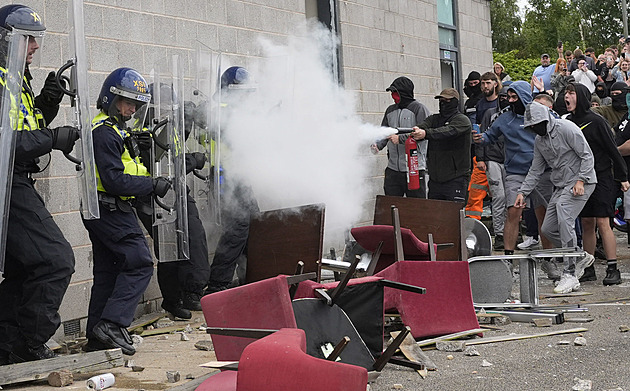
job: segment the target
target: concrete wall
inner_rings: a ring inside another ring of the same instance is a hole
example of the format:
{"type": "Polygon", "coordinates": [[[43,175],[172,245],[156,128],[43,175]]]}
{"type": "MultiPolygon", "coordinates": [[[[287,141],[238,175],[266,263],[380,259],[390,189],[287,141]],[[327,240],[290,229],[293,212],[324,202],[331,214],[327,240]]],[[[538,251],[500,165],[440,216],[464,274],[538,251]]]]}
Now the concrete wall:
{"type": "MultiPolygon", "coordinates": [[[[143,0],[133,1],[111,0],[85,1],[86,38],[89,56],[89,80],[93,102],[104,78],[112,70],[121,66],[130,66],[144,73],[148,72],[155,61],[176,53],[185,58],[187,78],[192,78],[196,41],[200,41],[209,47],[229,53],[244,63],[261,53],[255,43],[258,35],[280,41],[290,32],[292,26],[305,18],[305,0],[143,0]]],[[[366,122],[380,124],[383,111],[392,101],[385,89],[396,76],[405,75],[414,80],[416,97],[434,112],[438,107],[433,97],[441,90],[436,0],[356,0],[339,2],[338,13],[342,46],[343,74],[346,88],[357,96],[357,111],[366,122]]],[[[92,253],[89,239],[79,217],[74,167],[54,150],[49,167],[37,177],[37,187],[57,222],[75,250],[76,270],[61,309],[62,320],[82,319],[83,331],[91,282],[92,253]]],[[[60,67],[68,58],[68,2],[64,0],[27,0],[23,2],[39,12],[48,28],[43,46],[32,67],[35,91],[39,91],[47,73],[60,67]]],[[[459,0],[459,19],[463,77],[472,69],[484,71],[492,66],[489,7],[487,0],[459,0]]],[[[366,196],[362,223],[371,221],[375,196],[382,193],[382,174],[387,160],[383,151],[378,155],[365,154],[365,161],[373,173],[368,179],[371,190],[366,196]]],[[[139,312],[156,309],[155,300],[161,296],[154,280],[144,296],[139,312]]],[[[71,122],[70,111],[65,100],[64,109],[51,125],[58,126],[71,122]]]]}

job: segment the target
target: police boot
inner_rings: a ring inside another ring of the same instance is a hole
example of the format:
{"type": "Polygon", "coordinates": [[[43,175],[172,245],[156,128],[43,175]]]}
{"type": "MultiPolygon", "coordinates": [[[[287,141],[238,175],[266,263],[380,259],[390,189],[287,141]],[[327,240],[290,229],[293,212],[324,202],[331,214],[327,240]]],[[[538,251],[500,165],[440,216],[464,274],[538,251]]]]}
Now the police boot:
{"type": "Polygon", "coordinates": [[[182,302],[183,300],[183,308],[186,309],[193,311],[201,311],[202,309],[200,302],[201,298],[201,295],[195,292],[184,292],[182,302]]]}
{"type": "Polygon", "coordinates": [[[191,312],[187,309],[183,308],[180,302],[174,304],[174,303],[163,300],[161,307],[166,311],[170,313],[174,318],[178,318],[188,320],[192,318],[191,312]]]}
{"type": "Polygon", "coordinates": [[[95,338],[110,349],[113,348],[121,348],[123,354],[132,355],[136,352],[133,342],[125,329],[112,322],[104,320],[100,320],[94,327],[92,331],[95,338]]]}
{"type": "Polygon", "coordinates": [[[53,358],[58,357],[53,351],[48,348],[46,344],[31,344],[25,341],[20,344],[14,347],[9,356],[9,360],[13,363],[20,363],[30,361],[34,361],[53,358]]]}

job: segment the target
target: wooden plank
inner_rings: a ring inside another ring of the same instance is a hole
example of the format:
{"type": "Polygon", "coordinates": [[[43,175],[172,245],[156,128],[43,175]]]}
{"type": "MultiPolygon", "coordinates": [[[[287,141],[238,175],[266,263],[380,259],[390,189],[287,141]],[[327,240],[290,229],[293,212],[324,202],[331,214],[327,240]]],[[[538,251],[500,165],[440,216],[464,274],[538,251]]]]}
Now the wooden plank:
{"type": "Polygon", "coordinates": [[[278,274],[292,275],[299,260],[304,261],[304,273],[316,272],[318,282],[321,275],[321,267],[319,262],[322,258],[325,204],[313,204],[310,205],[264,212],[251,220],[247,247],[248,245],[246,280],[249,283],[277,276],[278,274]]]}
{"type": "Polygon", "coordinates": [[[446,335],[440,337],[418,341],[417,344],[420,347],[422,347],[435,344],[438,341],[443,341],[455,339],[468,336],[482,333],[486,331],[486,330],[482,328],[478,328],[446,335]]]}
{"type": "Polygon", "coordinates": [[[120,367],[124,365],[121,349],[111,349],[99,351],[69,355],[65,355],[50,359],[26,362],[22,363],[3,366],[0,372],[0,385],[6,385],[15,383],[46,379],[49,373],[55,371],[65,369],[70,371],[74,374],[80,374],[120,367]]]}
{"type": "Polygon", "coordinates": [[[162,318],[168,315],[164,313],[152,313],[148,314],[142,316],[133,322],[127,329],[130,334],[135,330],[151,324],[162,318]]]}
{"type": "Polygon", "coordinates": [[[572,297],[576,297],[592,295],[594,293],[588,292],[569,292],[571,293],[560,294],[562,293],[557,293],[541,294],[540,297],[541,299],[550,298],[557,298],[572,297]]]}
{"type": "Polygon", "coordinates": [[[157,328],[150,330],[145,330],[140,334],[139,335],[143,337],[150,336],[165,334],[167,334],[185,330],[186,326],[168,326],[170,327],[157,328]]]}
{"type": "Polygon", "coordinates": [[[212,376],[218,373],[219,372],[212,372],[212,373],[198,377],[183,384],[167,389],[169,391],[193,391],[207,379],[212,376]]]}
{"type": "Polygon", "coordinates": [[[432,234],[435,243],[454,243],[453,247],[439,249],[436,254],[437,260],[463,260],[461,255],[462,247],[462,234],[460,230],[460,210],[466,206],[462,203],[447,201],[399,197],[378,195],[376,199],[373,224],[378,225],[392,225],[391,205],[395,205],[398,209],[401,227],[411,229],[418,239],[428,243],[428,233],[432,234]]]}
{"type": "Polygon", "coordinates": [[[211,361],[204,363],[199,365],[199,366],[207,368],[216,369],[225,369],[236,370],[238,367],[238,361],[211,361]]]}
{"type": "MultiPolygon", "coordinates": [[[[411,334],[410,334],[405,337],[399,348],[405,357],[412,361],[414,361],[424,365],[426,370],[436,370],[437,367],[433,361],[423,352],[421,348],[417,345],[415,340],[411,334]]],[[[392,337],[396,337],[400,333],[397,331],[390,333],[392,337]]],[[[419,370],[417,371],[423,378],[427,375],[422,371],[419,370]]]]}
{"type": "Polygon", "coordinates": [[[552,331],[545,333],[534,334],[526,335],[513,335],[484,338],[476,339],[466,342],[466,346],[500,342],[527,339],[559,335],[567,334],[585,332],[589,330],[585,328],[574,328],[572,329],[560,330],[552,331]]]}

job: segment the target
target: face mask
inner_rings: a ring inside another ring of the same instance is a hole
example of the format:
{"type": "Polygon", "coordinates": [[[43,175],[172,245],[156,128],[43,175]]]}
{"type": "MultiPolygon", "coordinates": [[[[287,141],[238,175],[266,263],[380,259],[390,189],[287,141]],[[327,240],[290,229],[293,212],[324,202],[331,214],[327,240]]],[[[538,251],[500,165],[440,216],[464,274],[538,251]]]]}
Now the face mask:
{"type": "Polygon", "coordinates": [[[529,130],[535,133],[540,136],[543,136],[547,134],[547,127],[548,121],[545,121],[538,123],[527,128],[529,130]]]}
{"type": "Polygon", "coordinates": [[[401,100],[401,98],[398,92],[392,92],[391,94],[392,98],[396,104],[399,104],[401,100]]]}
{"type": "Polygon", "coordinates": [[[499,99],[499,104],[500,110],[502,110],[509,106],[509,102],[507,97],[504,97],[500,96],[499,99]]]}
{"type": "Polygon", "coordinates": [[[627,100],[627,92],[626,94],[625,92],[620,94],[612,96],[612,105],[615,110],[619,111],[626,110],[628,106],[626,102],[627,100]]]}
{"type": "Polygon", "coordinates": [[[480,84],[478,84],[474,86],[465,86],[464,89],[465,94],[469,97],[471,97],[480,93],[481,92],[481,88],[480,84]]]}
{"type": "Polygon", "coordinates": [[[440,100],[439,103],[439,111],[442,116],[449,116],[457,112],[458,104],[458,100],[456,99],[452,99],[448,102],[440,100]]]}
{"type": "Polygon", "coordinates": [[[510,102],[509,104],[511,108],[514,113],[520,115],[524,115],[525,111],[525,107],[521,101],[520,99],[519,99],[514,102],[510,102]]]}
{"type": "Polygon", "coordinates": [[[597,96],[601,98],[604,98],[606,93],[604,89],[597,88],[596,91],[597,96]]]}

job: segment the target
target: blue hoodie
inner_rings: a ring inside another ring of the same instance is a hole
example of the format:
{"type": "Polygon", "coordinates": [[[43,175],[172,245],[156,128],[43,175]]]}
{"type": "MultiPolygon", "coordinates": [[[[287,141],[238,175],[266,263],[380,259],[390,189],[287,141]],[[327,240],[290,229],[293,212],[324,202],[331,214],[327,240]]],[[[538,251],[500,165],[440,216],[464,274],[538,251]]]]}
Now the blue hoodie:
{"type": "MultiPolygon", "coordinates": [[[[534,152],[534,141],[537,134],[524,130],[524,116],[515,113],[510,110],[500,115],[482,135],[482,144],[494,143],[498,141],[500,136],[504,136],[505,155],[504,166],[507,174],[526,175],[532,163],[534,152]]],[[[524,106],[529,105],[532,101],[531,85],[524,81],[517,81],[510,85],[508,91],[512,91],[517,94],[524,106]]]]}

